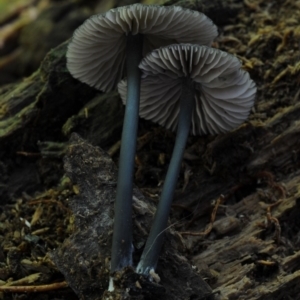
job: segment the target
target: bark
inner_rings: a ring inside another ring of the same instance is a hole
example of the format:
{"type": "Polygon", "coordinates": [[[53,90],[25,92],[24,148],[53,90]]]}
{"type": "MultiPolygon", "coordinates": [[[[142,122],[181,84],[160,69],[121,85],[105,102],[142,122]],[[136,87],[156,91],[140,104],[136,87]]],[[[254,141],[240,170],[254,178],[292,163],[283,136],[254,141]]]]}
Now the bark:
{"type": "MultiPolygon", "coordinates": [[[[54,261],[80,299],[150,299],[154,298],[159,299],[186,299],[197,295],[195,299],[211,299],[211,289],[194,270],[186,258],[181,254],[184,247],[181,237],[171,230],[168,234],[159,265],[158,272],[163,284],[152,282],[142,275],[134,273],[134,269],[126,268],[112,275],[115,279],[116,288],[114,292],[107,292],[109,276],[113,221],[113,205],[116,193],[117,169],[110,157],[100,148],[93,147],[78,136],[73,134],[65,158],[65,168],[67,176],[79,187],[79,194],[70,200],[70,206],[75,217],[75,231],[52,256],[54,261]],[[188,284],[189,288],[185,288],[188,284]]],[[[154,209],[153,204],[144,197],[139,190],[135,187],[133,199],[134,246],[137,251],[143,246],[152,221],[154,209]]]]}

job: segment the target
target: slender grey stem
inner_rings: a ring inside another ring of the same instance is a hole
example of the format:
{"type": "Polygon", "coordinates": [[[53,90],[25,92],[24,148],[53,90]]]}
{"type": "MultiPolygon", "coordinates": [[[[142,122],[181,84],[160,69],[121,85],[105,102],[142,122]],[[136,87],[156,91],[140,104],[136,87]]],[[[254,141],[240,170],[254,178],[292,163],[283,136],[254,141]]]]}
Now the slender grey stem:
{"type": "Polygon", "coordinates": [[[112,250],[111,267],[111,271],[113,272],[127,266],[132,265],[132,195],[133,185],[134,163],[135,158],[137,134],[139,114],[140,84],[140,71],[138,66],[142,58],[143,36],[139,34],[135,35],[129,34],[127,37],[127,59],[126,63],[128,88],[127,89],[127,99],[123,127],[120,155],[117,187],[115,207],[112,250]]]}
{"type": "Polygon", "coordinates": [[[180,109],[177,132],[175,144],[172,156],[164,184],[161,196],[152,226],[140,261],[137,267],[137,273],[148,274],[151,269],[155,269],[164,238],[164,231],[166,228],[177,181],[186,144],[190,129],[192,113],[194,108],[194,88],[191,80],[184,78],[182,85],[182,92],[180,102],[180,109]]]}

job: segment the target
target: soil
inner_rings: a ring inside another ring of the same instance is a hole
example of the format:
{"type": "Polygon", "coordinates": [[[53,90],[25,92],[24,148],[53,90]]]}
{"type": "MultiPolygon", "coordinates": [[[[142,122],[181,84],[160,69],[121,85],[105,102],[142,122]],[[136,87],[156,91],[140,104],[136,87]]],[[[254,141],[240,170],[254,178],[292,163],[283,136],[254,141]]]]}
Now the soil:
{"type": "MultiPolygon", "coordinates": [[[[255,105],[248,120],[234,131],[216,136],[189,137],[163,249],[158,265],[156,281],[150,282],[129,268],[119,273],[116,293],[107,293],[117,164],[124,110],[117,92],[104,94],[72,78],[67,69],[65,56],[69,39],[76,28],[90,15],[129,3],[106,1],[47,1],[39,0],[10,5],[5,14],[0,13],[0,299],[173,299],[177,300],[190,299],[300,299],[300,102],[300,1],[293,0],[265,1],[170,1],[166,5],[177,4],[204,12],[218,25],[220,34],[212,46],[237,55],[258,87],[255,105]]],[[[148,234],[174,144],[175,135],[155,124],[141,119],[139,127],[133,212],[135,263],[139,258],[148,234]]]]}

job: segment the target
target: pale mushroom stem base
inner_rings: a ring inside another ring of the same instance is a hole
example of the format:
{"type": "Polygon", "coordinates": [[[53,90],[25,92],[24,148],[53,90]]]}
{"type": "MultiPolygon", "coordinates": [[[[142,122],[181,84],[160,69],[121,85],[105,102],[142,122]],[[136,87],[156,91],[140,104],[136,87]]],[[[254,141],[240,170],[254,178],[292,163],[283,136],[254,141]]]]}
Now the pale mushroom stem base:
{"type": "Polygon", "coordinates": [[[187,140],[190,130],[192,115],[194,107],[194,89],[192,81],[188,78],[184,78],[182,84],[182,92],[180,102],[180,109],[177,132],[175,144],[173,151],[172,156],[164,184],[161,196],[152,226],[140,261],[137,267],[137,272],[143,274],[148,275],[150,271],[156,268],[157,263],[164,238],[164,232],[167,226],[168,219],[179,173],[187,140]]]}
{"type": "Polygon", "coordinates": [[[139,34],[135,35],[129,33],[127,37],[127,56],[126,67],[128,83],[127,98],[123,127],[119,164],[119,169],[117,187],[114,218],[113,240],[112,247],[111,272],[113,272],[132,265],[132,201],[133,185],[134,163],[135,158],[137,134],[139,115],[140,83],[141,74],[138,66],[142,58],[143,40],[143,36],[139,34]]]}

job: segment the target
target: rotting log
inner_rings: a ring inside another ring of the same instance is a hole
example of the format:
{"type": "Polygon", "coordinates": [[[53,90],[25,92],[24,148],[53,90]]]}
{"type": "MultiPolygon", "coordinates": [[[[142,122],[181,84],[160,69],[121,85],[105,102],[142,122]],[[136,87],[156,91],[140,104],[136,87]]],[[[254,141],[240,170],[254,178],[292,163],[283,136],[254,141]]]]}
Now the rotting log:
{"type": "MultiPolygon", "coordinates": [[[[65,159],[65,166],[66,174],[79,189],[78,195],[70,199],[70,206],[75,217],[75,231],[57,250],[52,253],[52,258],[58,268],[64,275],[68,283],[81,299],[164,299],[168,300],[175,299],[188,299],[196,294],[199,299],[211,299],[211,289],[195,270],[185,257],[181,254],[184,248],[181,237],[172,230],[168,232],[164,249],[157,271],[162,284],[157,281],[151,282],[140,274],[136,274],[133,269],[129,268],[122,270],[113,276],[118,278],[115,282],[115,291],[108,293],[109,268],[112,236],[113,210],[116,189],[117,169],[110,157],[102,150],[87,143],[77,135],[73,133],[65,159]]],[[[154,209],[153,204],[146,199],[137,188],[134,188],[133,204],[134,244],[137,252],[144,244],[152,221],[154,209]]]]}
{"type": "MultiPolygon", "coordinates": [[[[139,277],[130,269],[120,273],[119,289],[116,294],[104,293],[103,300],[107,297],[131,297],[135,299],[185,299],[194,295],[198,300],[205,295],[202,278],[212,287],[215,299],[279,299],[287,295],[296,300],[300,292],[299,284],[300,267],[299,209],[300,183],[298,154],[299,150],[299,107],[297,104],[271,119],[265,127],[246,125],[231,133],[214,140],[207,148],[206,157],[210,161],[219,160],[212,173],[200,171],[202,181],[199,186],[183,194],[178,191],[176,204],[192,208],[197,226],[192,226],[192,231],[206,223],[215,201],[222,192],[226,199],[210,232],[206,235],[195,237],[180,236],[183,227],[178,226],[178,221],[187,225],[177,214],[173,214],[172,219],[173,226],[167,230],[165,245],[160,259],[157,271],[161,280],[161,285],[156,283],[152,287],[143,277],[139,277]],[[255,144],[257,150],[251,151],[244,144],[254,136],[253,141],[265,141],[255,144]],[[283,125],[276,128],[276,134],[272,134],[275,124],[283,125]],[[227,152],[231,153],[230,159],[224,160],[227,152]],[[232,140],[240,142],[237,146],[232,144],[232,140]]],[[[84,141],[74,136],[68,151],[65,167],[68,175],[74,183],[79,185],[80,194],[69,202],[77,219],[77,231],[67,240],[54,256],[54,260],[80,298],[90,292],[89,287],[93,286],[94,294],[88,294],[91,299],[99,299],[108,285],[109,271],[109,261],[113,212],[112,204],[115,191],[115,167],[110,158],[98,148],[93,148],[84,141]],[[98,274],[97,280],[91,275],[94,271],[98,274]],[[80,262],[85,262],[84,274],[80,262]],[[92,199],[92,208],[88,209],[89,203],[92,199]],[[98,180],[94,174],[102,174],[98,180]],[[106,242],[99,242],[103,237],[106,242]],[[105,163],[101,165],[103,158],[105,163]]],[[[137,255],[145,241],[155,207],[135,188],[133,221],[135,225],[134,239],[137,255]]]]}
{"type": "MultiPolygon", "coordinates": [[[[220,194],[224,194],[226,200],[220,210],[211,232],[207,235],[187,236],[185,240],[190,259],[197,269],[208,281],[216,294],[216,299],[283,299],[287,296],[293,299],[300,299],[300,241],[299,237],[300,227],[299,217],[300,209],[300,163],[299,159],[300,145],[300,105],[298,104],[284,109],[266,122],[264,126],[255,127],[246,125],[231,133],[216,139],[207,146],[206,157],[210,163],[217,161],[214,165],[214,170],[208,179],[202,172],[195,175],[203,177],[200,186],[178,199],[176,203],[190,207],[194,207],[193,218],[194,227],[191,233],[203,232],[204,220],[212,208],[220,194]],[[203,229],[194,230],[198,227],[203,229]]],[[[181,232],[187,229],[180,228],[181,232]]]]}
{"type": "MultiPolygon", "coordinates": [[[[300,247],[299,198],[299,177],[300,171],[299,140],[299,31],[299,3],[291,1],[281,1],[269,3],[258,1],[244,1],[243,5],[222,23],[221,34],[214,46],[238,55],[258,86],[258,98],[249,122],[233,132],[217,137],[192,138],[189,143],[193,155],[199,159],[191,161],[185,158],[185,165],[190,165],[193,173],[184,192],[181,191],[183,175],[180,180],[171,218],[171,232],[167,231],[166,244],[159,262],[157,273],[161,278],[161,283],[175,300],[186,299],[179,289],[196,299],[202,296],[198,289],[192,290],[188,285],[192,280],[194,288],[200,281],[200,276],[209,284],[219,299],[299,299],[299,251],[300,247]],[[180,236],[180,231],[203,232],[209,222],[211,212],[221,193],[227,199],[218,209],[216,219],[209,234],[196,237],[180,236]],[[175,262],[184,262],[190,276],[183,282],[185,272],[179,273],[175,262]],[[174,259],[169,255],[170,243],[180,256],[174,259]],[[170,269],[170,275],[163,272],[170,269]]],[[[78,132],[90,142],[104,146],[101,139],[105,124],[109,127],[117,120],[121,122],[121,105],[115,94],[103,95],[71,78],[65,67],[66,42],[49,53],[38,71],[22,82],[1,87],[0,96],[0,150],[1,200],[16,190],[33,192],[55,185],[63,172],[60,166],[56,169],[43,159],[55,155],[59,162],[65,150],[63,143],[68,139],[62,133],[78,132]],[[110,98],[114,100],[113,123],[105,123],[102,119],[107,120],[107,110],[97,116],[97,109],[107,107],[110,98]],[[56,175],[57,179],[46,184],[50,173],[56,175]],[[48,173],[38,170],[38,164],[40,169],[46,169],[50,166],[48,173]]],[[[93,293],[88,288],[89,284],[96,289],[93,298],[98,290],[101,295],[108,279],[105,269],[101,288],[89,279],[91,275],[96,282],[94,258],[86,257],[84,274],[89,274],[76,285],[76,273],[72,275],[72,269],[63,268],[64,262],[68,268],[75,257],[69,257],[67,263],[57,257],[57,263],[75,291],[93,293]]],[[[135,201],[135,234],[136,259],[148,233],[149,225],[147,221],[144,227],[137,226],[151,217],[155,206],[144,197],[139,203],[135,201]]],[[[77,236],[79,259],[86,242],[91,240],[86,229],[81,236],[78,232],[57,251],[68,255],[67,243],[77,236]]],[[[165,133],[164,138],[159,140],[160,145],[170,141],[165,147],[158,148],[167,158],[172,148],[172,138],[165,138],[169,134],[165,133]]],[[[157,168],[156,157],[151,157],[151,163],[145,164],[140,174],[141,179],[149,166],[157,168]]],[[[147,145],[138,151],[138,157],[151,156],[147,145]]],[[[160,192],[153,179],[147,190],[153,194],[160,192]]],[[[108,134],[108,147],[119,138],[108,134]]],[[[106,245],[103,251],[108,258],[110,246],[106,245]]],[[[155,132],[151,124],[148,134],[155,137],[155,132]]],[[[94,150],[102,157],[106,157],[101,150],[94,150]]],[[[121,123],[116,123],[115,133],[120,129],[121,123]]],[[[162,293],[161,286],[157,286],[156,293],[162,293]]],[[[223,17],[222,10],[224,6],[220,6],[219,16],[223,17]]],[[[192,3],[194,8],[198,5],[197,1],[192,3]]],[[[100,249],[97,244],[92,250],[100,249]]],[[[157,295],[151,297],[157,299],[157,295]]]]}
{"type": "Polygon", "coordinates": [[[62,175],[61,160],[70,132],[76,131],[91,142],[104,147],[117,141],[121,130],[123,114],[123,106],[116,92],[103,94],[73,79],[66,68],[66,59],[67,41],[48,53],[38,70],[29,77],[18,83],[0,87],[0,161],[5,167],[0,169],[0,173],[2,180],[0,187],[0,194],[6,202],[23,192],[34,192],[45,188],[40,182],[47,182],[46,187],[57,183],[62,175]],[[52,170],[56,176],[49,181],[49,172],[44,170],[52,170]]]}

